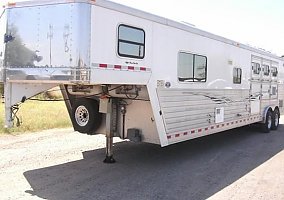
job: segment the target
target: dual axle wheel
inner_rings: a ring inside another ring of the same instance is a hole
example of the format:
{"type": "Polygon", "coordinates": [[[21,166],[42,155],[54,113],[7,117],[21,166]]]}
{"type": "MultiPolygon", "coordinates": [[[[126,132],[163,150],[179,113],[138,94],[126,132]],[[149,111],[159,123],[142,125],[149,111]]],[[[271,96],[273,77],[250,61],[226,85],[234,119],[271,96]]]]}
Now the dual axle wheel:
{"type": "Polygon", "coordinates": [[[275,111],[267,111],[266,116],[266,120],[264,124],[262,124],[262,128],[263,132],[268,133],[271,131],[269,130],[277,130],[279,125],[279,122],[280,114],[278,110],[278,109],[273,110],[275,111]]]}

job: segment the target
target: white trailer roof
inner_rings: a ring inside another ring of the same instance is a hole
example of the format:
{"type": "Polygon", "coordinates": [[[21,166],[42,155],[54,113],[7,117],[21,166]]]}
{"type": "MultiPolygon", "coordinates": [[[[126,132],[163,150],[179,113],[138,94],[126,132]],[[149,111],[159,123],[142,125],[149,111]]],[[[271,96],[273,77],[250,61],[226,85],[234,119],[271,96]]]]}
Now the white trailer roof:
{"type": "Polygon", "coordinates": [[[196,34],[212,39],[229,44],[235,46],[252,51],[259,54],[275,58],[276,59],[280,59],[284,60],[284,58],[263,50],[259,49],[246,45],[240,43],[205,31],[188,25],[184,23],[179,22],[152,14],[133,8],[113,2],[105,0],[39,0],[35,1],[27,1],[14,3],[10,3],[7,8],[16,7],[32,6],[43,5],[53,4],[70,3],[85,3],[94,4],[98,6],[124,13],[141,18],[149,20],[165,25],[196,34]]]}

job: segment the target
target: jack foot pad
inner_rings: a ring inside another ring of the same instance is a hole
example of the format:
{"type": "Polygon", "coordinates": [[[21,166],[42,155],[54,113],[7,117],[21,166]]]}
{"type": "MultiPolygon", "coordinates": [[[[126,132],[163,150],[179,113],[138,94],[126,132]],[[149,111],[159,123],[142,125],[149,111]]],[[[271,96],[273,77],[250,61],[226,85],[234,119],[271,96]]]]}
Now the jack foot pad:
{"type": "Polygon", "coordinates": [[[112,157],[114,156],[106,156],[105,160],[102,162],[109,164],[115,163],[116,162],[114,158],[112,157]]]}

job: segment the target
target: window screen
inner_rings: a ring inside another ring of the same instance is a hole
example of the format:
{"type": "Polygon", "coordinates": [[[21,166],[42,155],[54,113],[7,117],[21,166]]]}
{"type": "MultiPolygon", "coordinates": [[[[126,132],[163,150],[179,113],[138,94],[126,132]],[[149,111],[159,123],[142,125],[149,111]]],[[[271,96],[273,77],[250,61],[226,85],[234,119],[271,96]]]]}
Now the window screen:
{"type": "Polygon", "coordinates": [[[257,63],[252,62],[252,68],[253,74],[260,74],[260,69],[261,71],[260,65],[261,64],[257,63]]]}
{"type": "Polygon", "coordinates": [[[271,67],[271,71],[272,77],[277,77],[278,73],[277,67],[271,67]]]}
{"type": "Polygon", "coordinates": [[[182,82],[206,82],[207,64],[207,58],[204,56],[192,54],[191,53],[179,52],[178,61],[178,80],[182,82]]]}
{"type": "Polygon", "coordinates": [[[263,69],[263,75],[268,76],[269,76],[270,70],[269,69],[269,65],[262,65],[263,69]]]}
{"type": "Polygon", "coordinates": [[[143,59],[145,55],[145,34],[144,30],[139,28],[133,27],[126,25],[120,25],[118,28],[118,54],[123,57],[127,57],[134,58],[143,59]]]}

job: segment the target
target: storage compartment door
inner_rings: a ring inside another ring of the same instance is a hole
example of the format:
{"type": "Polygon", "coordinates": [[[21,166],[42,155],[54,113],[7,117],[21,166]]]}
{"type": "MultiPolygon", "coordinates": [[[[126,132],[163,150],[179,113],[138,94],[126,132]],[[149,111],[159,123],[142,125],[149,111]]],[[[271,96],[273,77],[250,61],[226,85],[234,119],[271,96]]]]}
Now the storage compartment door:
{"type": "Polygon", "coordinates": [[[250,100],[251,112],[252,116],[254,114],[260,114],[260,106],[261,90],[261,83],[259,82],[251,82],[251,91],[250,100]]]}

